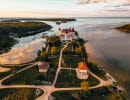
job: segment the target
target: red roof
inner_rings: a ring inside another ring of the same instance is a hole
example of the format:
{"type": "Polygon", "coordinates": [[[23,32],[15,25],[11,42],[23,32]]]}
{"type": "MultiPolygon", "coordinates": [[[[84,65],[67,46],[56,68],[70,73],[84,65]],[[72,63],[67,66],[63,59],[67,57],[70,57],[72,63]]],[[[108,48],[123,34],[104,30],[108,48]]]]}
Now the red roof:
{"type": "Polygon", "coordinates": [[[88,68],[86,64],[87,63],[81,62],[79,63],[78,64],[78,68],[81,70],[88,70],[88,68]]]}
{"type": "Polygon", "coordinates": [[[71,29],[71,28],[67,29],[63,29],[63,32],[66,33],[71,32],[75,32],[74,28],[71,29]]]}

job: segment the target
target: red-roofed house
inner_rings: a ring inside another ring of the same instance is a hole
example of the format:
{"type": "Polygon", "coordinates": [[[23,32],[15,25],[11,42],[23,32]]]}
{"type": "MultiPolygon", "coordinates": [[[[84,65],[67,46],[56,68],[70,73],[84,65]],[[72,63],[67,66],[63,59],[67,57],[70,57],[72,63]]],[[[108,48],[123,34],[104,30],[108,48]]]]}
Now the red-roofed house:
{"type": "Polygon", "coordinates": [[[86,64],[87,63],[81,62],[79,63],[78,64],[78,71],[81,73],[87,73],[88,72],[88,68],[86,64]]]}
{"type": "Polygon", "coordinates": [[[58,34],[61,38],[62,41],[72,41],[73,39],[77,40],[78,39],[78,35],[77,37],[76,32],[74,28],[64,29],[59,28],[58,33],[58,34]]]}

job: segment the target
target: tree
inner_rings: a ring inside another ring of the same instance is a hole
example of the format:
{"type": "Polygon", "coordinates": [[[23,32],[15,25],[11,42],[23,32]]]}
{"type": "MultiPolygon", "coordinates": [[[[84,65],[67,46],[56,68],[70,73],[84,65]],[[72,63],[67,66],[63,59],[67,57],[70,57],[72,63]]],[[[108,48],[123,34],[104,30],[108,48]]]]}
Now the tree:
{"type": "Polygon", "coordinates": [[[59,36],[53,35],[48,38],[48,42],[50,47],[55,46],[57,47],[61,45],[61,42],[59,36]]]}
{"type": "Polygon", "coordinates": [[[79,47],[75,49],[76,54],[82,55],[82,51],[80,47],[79,47]]]}
{"type": "Polygon", "coordinates": [[[37,54],[38,56],[39,57],[42,51],[40,49],[37,54]]]}
{"type": "Polygon", "coordinates": [[[79,100],[79,95],[76,91],[75,93],[72,93],[72,96],[77,99],[79,100]]]}
{"type": "Polygon", "coordinates": [[[81,84],[81,89],[85,91],[89,90],[89,83],[85,81],[83,82],[81,82],[80,86],[81,84]]]}
{"type": "Polygon", "coordinates": [[[44,58],[46,55],[46,51],[44,51],[40,53],[40,57],[44,58]]]}
{"type": "Polygon", "coordinates": [[[80,38],[79,37],[78,41],[82,47],[85,43],[86,43],[84,39],[80,38]]]}
{"type": "Polygon", "coordinates": [[[61,45],[61,41],[59,39],[54,42],[54,46],[58,47],[59,46],[61,45]]]}
{"type": "Polygon", "coordinates": [[[76,40],[72,40],[73,49],[75,49],[77,45],[77,41],[76,40]]]}
{"type": "Polygon", "coordinates": [[[42,47],[42,51],[46,51],[46,48],[42,47]]]}
{"type": "Polygon", "coordinates": [[[51,54],[55,54],[57,52],[57,48],[53,46],[51,49],[51,54]]]}

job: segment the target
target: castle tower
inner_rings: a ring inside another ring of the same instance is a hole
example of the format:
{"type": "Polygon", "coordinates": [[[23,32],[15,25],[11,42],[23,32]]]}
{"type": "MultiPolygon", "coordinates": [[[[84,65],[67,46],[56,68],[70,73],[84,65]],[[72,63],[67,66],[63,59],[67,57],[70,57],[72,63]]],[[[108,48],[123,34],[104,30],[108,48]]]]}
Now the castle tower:
{"type": "Polygon", "coordinates": [[[59,36],[62,35],[62,31],[60,27],[58,30],[58,34],[59,36]]]}

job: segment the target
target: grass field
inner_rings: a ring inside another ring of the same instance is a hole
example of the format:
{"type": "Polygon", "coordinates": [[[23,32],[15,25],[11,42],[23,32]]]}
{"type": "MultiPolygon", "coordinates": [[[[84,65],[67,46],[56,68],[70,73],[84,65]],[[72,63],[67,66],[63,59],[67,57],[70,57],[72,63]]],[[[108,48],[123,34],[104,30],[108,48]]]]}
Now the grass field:
{"type": "MultiPolygon", "coordinates": [[[[80,87],[80,83],[84,81],[84,80],[82,80],[78,79],[76,75],[76,71],[74,70],[61,70],[59,74],[58,79],[56,83],[56,87],[59,87],[57,88],[62,87],[80,87]]],[[[94,86],[99,84],[99,81],[95,78],[92,76],[90,74],[88,79],[86,79],[87,82],[89,82],[90,86],[94,86]]]]}
{"type": "Polygon", "coordinates": [[[78,64],[79,62],[83,62],[83,59],[82,58],[78,56],[68,55],[63,55],[63,66],[61,67],[65,67],[70,68],[68,67],[74,68],[78,68],[78,64]]]}
{"type": "Polygon", "coordinates": [[[34,81],[38,80],[43,81],[48,81],[53,82],[55,75],[57,67],[53,66],[50,66],[50,68],[47,73],[40,73],[38,69],[38,66],[34,66],[34,67],[28,69],[24,71],[17,74],[16,74],[3,82],[2,84],[8,85],[15,84],[31,85],[33,85],[34,81]]]}
{"type": "Polygon", "coordinates": [[[10,75],[12,70],[15,69],[15,71],[18,71],[31,65],[32,64],[27,64],[29,65],[19,66],[3,66],[3,68],[10,68],[10,70],[6,72],[0,72],[0,79],[1,79],[9,75],[10,75]]]}
{"type": "Polygon", "coordinates": [[[110,92],[107,87],[100,87],[102,88],[93,89],[86,92],[81,90],[79,91],[61,91],[55,92],[51,94],[54,98],[55,96],[55,100],[118,100],[113,93],[110,92]]]}

